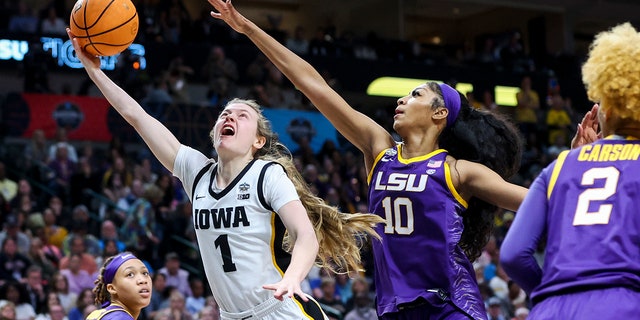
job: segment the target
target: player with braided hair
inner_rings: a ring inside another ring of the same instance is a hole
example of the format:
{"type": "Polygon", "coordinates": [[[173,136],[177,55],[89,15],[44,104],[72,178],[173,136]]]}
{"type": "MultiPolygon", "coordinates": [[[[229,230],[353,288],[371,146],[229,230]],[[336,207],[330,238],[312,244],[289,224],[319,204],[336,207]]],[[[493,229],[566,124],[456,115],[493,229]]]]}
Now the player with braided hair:
{"type": "Polygon", "coordinates": [[[137,258],[130,252],[124,252],[108,258],[103,264],[95,281],[95,286],[93,290],[96,304],[100,305],[101,309],[96,310],[87,316],[87,320],[134,320],[138,318],[142,309],[146,307],[150,302],[152,289],[152,281],[147,268],[142,261],[137,258]]]}

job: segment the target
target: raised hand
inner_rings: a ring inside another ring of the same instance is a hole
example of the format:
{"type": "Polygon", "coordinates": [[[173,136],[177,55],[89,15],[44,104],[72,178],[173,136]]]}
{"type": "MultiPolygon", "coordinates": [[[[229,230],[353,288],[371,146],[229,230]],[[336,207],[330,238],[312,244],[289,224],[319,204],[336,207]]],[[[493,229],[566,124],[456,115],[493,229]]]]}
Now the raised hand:
{"type": "Polygon", "coordinates": [[[245,34],[245,28],[244,28],[247,24],[246,18],[239,13],[233,6],[230,0],[207,0],[218,12],[211,11],[210,15],[215,18],[222,20],[226,23],[237,32],[245,34]]]}
{"type": "Polygon", "coordinates": [[[76,55],[81,62],[85,68],[100,68],[100,59],[96,56],[92,56],[83,50],[79,44],[77,38],[71,32],[69,28],[65,28],[69,38],[72,42],[76,55]]]}
{"type": "Polygon", "coordinates": [[[586,144],[592,143],[601,137],[601,133],[599,130],[599,126],[597,116],[599,105],[595,103],[591,110],[586,113],[582,120],[580,124],[578,124],[576,133],[571,142],[571,148],[576,148],[586,144]]]}

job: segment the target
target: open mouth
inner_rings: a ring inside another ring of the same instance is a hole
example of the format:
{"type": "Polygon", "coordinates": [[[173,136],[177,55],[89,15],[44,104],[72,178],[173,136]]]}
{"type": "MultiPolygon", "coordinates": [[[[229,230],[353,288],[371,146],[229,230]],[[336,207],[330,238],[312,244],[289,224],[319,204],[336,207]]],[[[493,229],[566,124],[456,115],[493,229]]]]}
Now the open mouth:
{"type": "Polygon", "coordinates": [[[235,134],[235,130],[232,126],[228,125],[224,125],[221,131],[221,135],[224,136],[232,136],[235,134]]]}

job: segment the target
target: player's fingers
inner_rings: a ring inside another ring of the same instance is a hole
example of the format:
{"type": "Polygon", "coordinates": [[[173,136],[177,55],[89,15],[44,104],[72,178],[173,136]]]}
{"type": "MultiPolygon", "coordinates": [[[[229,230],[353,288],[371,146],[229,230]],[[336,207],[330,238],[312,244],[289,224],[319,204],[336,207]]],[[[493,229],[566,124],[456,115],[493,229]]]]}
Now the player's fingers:
{"type": "Polygon", "coordinates": [[[302,290],[298,290],[295,294],[299,297],[305,302],[308,302],[309,300],[307,296],[302,290]]]}

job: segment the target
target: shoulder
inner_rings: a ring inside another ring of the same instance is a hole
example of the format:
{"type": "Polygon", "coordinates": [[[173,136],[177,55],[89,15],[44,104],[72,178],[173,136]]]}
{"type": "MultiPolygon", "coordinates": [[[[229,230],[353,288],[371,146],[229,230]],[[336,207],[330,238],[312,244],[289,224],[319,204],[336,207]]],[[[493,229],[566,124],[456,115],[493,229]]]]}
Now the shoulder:
{"type": "Polygon", "coordinates": [[[129,313],[122,309],[119,308],[115,309],[102,309],[96,310],[90,313],[86,318],[86,320],[133,320],[133,317],[129,313]]]}

